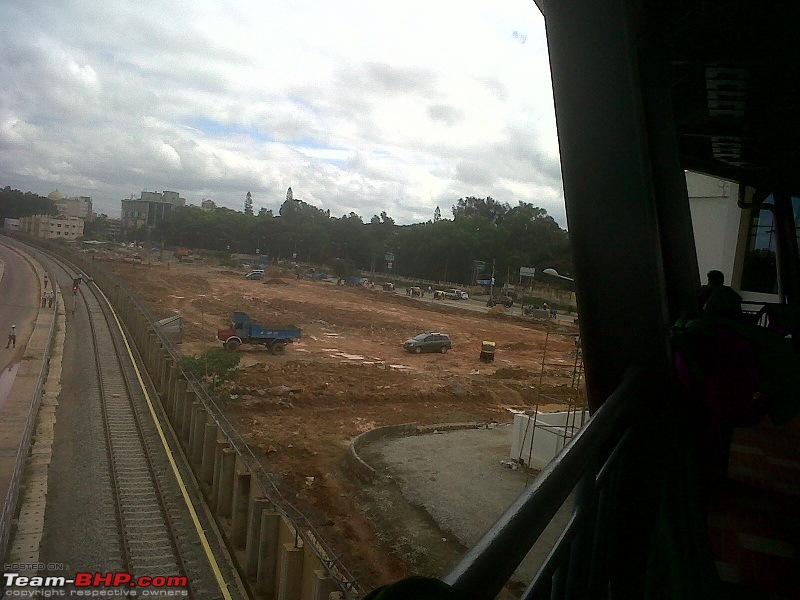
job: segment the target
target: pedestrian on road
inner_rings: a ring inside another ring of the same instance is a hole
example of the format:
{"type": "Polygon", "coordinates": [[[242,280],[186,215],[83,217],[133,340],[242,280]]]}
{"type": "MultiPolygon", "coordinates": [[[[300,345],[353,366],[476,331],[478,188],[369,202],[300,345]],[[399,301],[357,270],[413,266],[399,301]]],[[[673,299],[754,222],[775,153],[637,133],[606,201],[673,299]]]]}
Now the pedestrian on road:
{"type": "Polygon", "coordinates": [[[48,294],[46,292],[42,294],[42,305],[41,303],[42,308],[46,307],[47,302],[47,298],[48,294]]]}
{"type": "Polygon", "coordinates": [[[14,349],[16,346],[16,330],[15,325],[12,325],[8,336],[8,340],[6,348],[10,348],[8,347],[13,344],[14,349]]]}
{"type": "Polygon", "coordinates": [[[47,289],[49,281],[48,280],[48,276],[46,273],[44,276],[44,288],[47,289]]]}
{"type": "Polygon", "coordinates": [[[52,308],[53,303],[54,299],[54,292],[52,291],[48,293],[48,308],[52,308]]]}

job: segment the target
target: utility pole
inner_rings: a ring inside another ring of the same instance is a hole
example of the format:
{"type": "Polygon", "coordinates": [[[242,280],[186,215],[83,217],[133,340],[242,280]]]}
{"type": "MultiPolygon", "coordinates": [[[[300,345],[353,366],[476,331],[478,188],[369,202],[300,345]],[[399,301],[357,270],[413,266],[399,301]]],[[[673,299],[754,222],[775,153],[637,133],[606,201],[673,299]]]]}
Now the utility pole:
{"type": "Polygon", "coordinates": [[[493,288],[495,280],[495,259],[493,259],[492,264],[492,272],[490,284],[490,298],[493,298],[493,288]]]}

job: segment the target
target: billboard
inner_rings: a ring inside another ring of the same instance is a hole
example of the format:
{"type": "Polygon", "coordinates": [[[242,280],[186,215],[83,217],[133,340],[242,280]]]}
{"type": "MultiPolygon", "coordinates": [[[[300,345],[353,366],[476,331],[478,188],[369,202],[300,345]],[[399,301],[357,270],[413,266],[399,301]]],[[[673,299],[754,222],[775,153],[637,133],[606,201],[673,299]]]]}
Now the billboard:
{"type": "Polygon", "coordinates": [[[535,277],[536,268],[532,267],[520,267],[520,276],[527,277],[535,277]]]}

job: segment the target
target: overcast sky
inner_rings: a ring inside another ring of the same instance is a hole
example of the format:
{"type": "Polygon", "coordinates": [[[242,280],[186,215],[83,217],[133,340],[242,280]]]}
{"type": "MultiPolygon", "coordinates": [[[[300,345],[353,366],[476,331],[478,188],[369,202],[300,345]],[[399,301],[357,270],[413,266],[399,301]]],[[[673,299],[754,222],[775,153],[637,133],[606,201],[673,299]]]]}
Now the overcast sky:
{"type": "Polygon", "coordinates": [[[354,211],[366,220],[384,210],[400,224],[430,220],[437,204],[446,218],[458,197],[490,195],[503,203],[531,202],[546,209],[563,227],[565,218],[551,84],[543,20],[533,0],[437,0],[390,2],[371,0],[213,0],[127,1],[117,0],[0,0],[0,184],[45,195],[56,189],[69,196],[91,195],[97,212],[119,216],[121,199],[143,191],[176,190],[193,205],[206,198],[241,211],[247,191],[252,191],[255,208],[278,209],[291,185],[294,196],[339,216],[354,211]]]}

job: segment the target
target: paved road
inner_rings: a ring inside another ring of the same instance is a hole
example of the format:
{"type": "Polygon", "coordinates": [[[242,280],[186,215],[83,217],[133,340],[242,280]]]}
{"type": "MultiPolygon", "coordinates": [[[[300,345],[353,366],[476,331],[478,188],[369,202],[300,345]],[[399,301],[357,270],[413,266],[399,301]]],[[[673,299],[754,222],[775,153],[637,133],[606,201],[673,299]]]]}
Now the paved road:
{"type": "MultiPolygon", "coordinates": [[[[490,309],[486,305],[486,300],[477,300],[471,298],[467,300],[452,300],[448,299],[442,300],[434,300],[432,295],[427,293],[424,297],[412,297],[418,301],[433,304],[449,306],[475,312],[487,313],[490,309]]],[[[555,320],[558,325],[573,325],[574,321],[577,317],[574,315],[567,315],[559,314],[555,320]]],[[[508,311],[508,315],[518,316],[522,316],[522,308],[519,306],[512,306],[508,311]]],[[[401,295],[405,296],[405,288],[395,288],[395,293],[401,295]]]]}

